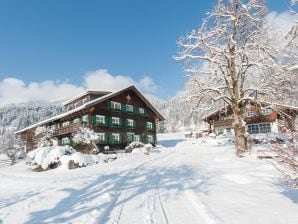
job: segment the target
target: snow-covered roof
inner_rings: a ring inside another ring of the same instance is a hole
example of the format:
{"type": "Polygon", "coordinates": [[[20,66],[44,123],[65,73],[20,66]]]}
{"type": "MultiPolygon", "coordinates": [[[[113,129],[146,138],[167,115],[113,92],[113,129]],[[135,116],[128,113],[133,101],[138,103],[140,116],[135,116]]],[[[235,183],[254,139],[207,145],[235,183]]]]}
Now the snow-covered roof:
{"type": "Polygon", "coordinates": [[[70,99],[63,102],[62,104],[63,106],[71,102],[84,96],[90,94],[103,94],[105,95],[108,94],[112,93],[108,91],[104,91],[92,90],[88,89],[86,90],[78,95],[77,95],[70,99]]]}
{"type": "Polygon", "coordinates": [[[124,91],[131,89],[133,89],[138,95],[153,111],[161,120],[164,120],[164,118],[153,106],[141,93],[139,89],[133,85],[130,86],[122,89],[120,89],[120,90],[103,96],[90,101],[76,108],[71,110],[55,116],[37,123],[15,132],[15,134],[19,134],[30,129],[37,127],[44,124],[49,123],[67,116],[76,112],[90,107],[94,105],[95,104],[102,102],[109,99],[118,94],[119,94],[124,91]]]}
{"type": "MultiPolygon", "coordinates": [[[[272,103],[261,101],[262,102],[257,102],[262,104],[271,105],[269,106],[273,109],[279,107],[288,109],[298,111],[298,107],[294,106],[287,105],[276,103],[272,103]]],[[[215,114],[224,109],[224,108],[230,106],[228,105],[221,107],[218,109],[206,115],[202,118],[202,120],[206,120],[209,117],[215,114]]]]}

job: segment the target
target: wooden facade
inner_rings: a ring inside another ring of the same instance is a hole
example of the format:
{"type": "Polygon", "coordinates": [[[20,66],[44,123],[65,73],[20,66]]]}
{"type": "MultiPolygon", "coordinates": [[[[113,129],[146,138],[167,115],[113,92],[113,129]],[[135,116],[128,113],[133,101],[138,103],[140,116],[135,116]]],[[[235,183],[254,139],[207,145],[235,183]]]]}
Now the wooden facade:
{"type": "MultiPolygon", "coordinates": [[[[295,130],[295,125],[291,124],[298,114],[298,108],[283,106],[285,105],[281,105],[274,107],[270,107],[269,104],[264,103],[257,105],[253,103],[245,108],[245,120],[246,126],[248,133],[252,134],[272,132],[281,132],[292,128],[288,128],[292,125],[295,130]],[[290,115],[291,119],[288,119],[290,115]]],[[[233,121],[232,112],[229,107],[225,107],[210,114],[203,119],[209,123],[209,131],[218,134],[230,133],[233,131],[232,127],[233,121]]]]}
{"type": "MultiPolygon", "coordinates": [[[[108,146],[110,150],[119,149],[124,149],[130,142],[137,141],[148,143],[156,144],[156,127],[158,122],[165,119],[135,87],[132,86],[114,93],[107,93],[103,95],[88,93],[65,103],[65,113],[52,118],[40,123],[24,129],[18,132],[25,143],[28,151],[37,147],[38,140],[34,134],[36,127],[41,126],[53,127],[53,136],[59,145],[65,144],[65,139],[69,138],[69,144],[71,144],[71,137],[83,126],[88,127],[98,133],[102,133],[105,138],[98,142],[98,148],[102,151],[108,146]],[[75,102],[81,104],[78,107],[71,109],[75,102]],[[83,104],[82,99],[88,99],[83,104]],[[117,104],[117,108],[112,107],[117,104]]],[[[87,151],[82,147],[77,147],[82,151],[87,151]]]]}

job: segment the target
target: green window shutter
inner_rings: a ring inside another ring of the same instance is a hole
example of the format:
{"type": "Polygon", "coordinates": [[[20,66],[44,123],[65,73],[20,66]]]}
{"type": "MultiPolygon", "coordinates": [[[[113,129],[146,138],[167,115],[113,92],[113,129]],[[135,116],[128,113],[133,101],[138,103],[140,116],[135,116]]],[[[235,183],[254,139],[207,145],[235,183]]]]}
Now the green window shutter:
{"type": "Polygon", "coordinates": [[[137,106],[133,106],[133,110],[134,114],[138,114],[138,107],[137,106]]]}
{"type": "Polygon", "coordinates": [[[124,112],[126,112],[126,104],[121,104],[121,110],[124,112]]]}
{"type": "Polygon", "coordinates": [[[109,126],[109,117],[105,116],[105,125],[108,126],[109,126]]]}
{"type": "Polygon", "coordinates": [[[96,124],[96,115],[92,115],[92,123],[95,124],[96,124]]]}
{"type": "Polygon", "coordinates": [[[128,127],[128,120],[126,118],[125,122],[125,126],[128,127]]]}
{"type": "Polygon", "coordinates": [[[152,130],[156,130],[156,127],[155,122],[152,122],[152,130]]]}
{"type": "Polygon", "coordinates": [[[147,114],[147,110],[148,109],[144,108],[144,114],[142,115],[146,115],[147,114]]]}
{"type": "Polygon", "coordinates": [[[119,139],[119,143],[122,143],[122,135],[120,133],[119,139]]]}
{"type": "Polygon", "coordinates": [[[119,126],[122,126],[122,120],[123,119],[119,118],[119,126]]]}
{"type": "Polygon", "coordinates": [[[107,108],[110,109],[111,109],[111,101],[107,101],[107,108]]]}
{"type": "Polygon", "coordinates": [[[134,119],[133,124],[134,129],[136,126],[136,121],[134,119]]]}

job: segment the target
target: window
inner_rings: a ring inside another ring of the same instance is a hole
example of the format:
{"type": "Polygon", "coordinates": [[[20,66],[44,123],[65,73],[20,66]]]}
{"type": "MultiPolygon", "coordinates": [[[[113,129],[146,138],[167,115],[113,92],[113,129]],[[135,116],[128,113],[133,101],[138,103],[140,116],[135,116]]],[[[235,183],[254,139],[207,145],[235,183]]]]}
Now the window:
{"type": "Polygon", "coordinates": [[[253,111],[247,111],[246,113],[246,117],[253,117],[255,114],[255,112],[253,111]]]}
{"type": "Polygon", "coordinates": [[[270,123],[261,123],[257,124],[249,124],[247,127],[249,135],[250,134],[266,133],[270,133],[271,131],[271,127],[270,123]]]}
{"type": "Polygon", "coordinates": [[[267,115],[271,114],[272,110],[269,108],[262,108],[260,111],[261,114],[263,115],[267,115]]]}
{"type": "Polygon", "coordinates": [[[259,127],[260,133],[270,133],[271,131],[271,127],[270,123],[262,123],[258,125],[260,126],[259,127]]]}
{"type": "Polygon", "coordinates": [[[152,130],[153,128],[153,123],[152,122],[148,122],[146,123],[146,127],[148,130],[152,130]]]}
{"type": "Polygon", "coordinates": [[[89,122],[89,116],[88,115],[84,115],[82,118],[82,121],[85,122],[89,122]]]}
{"type": "Polygon", "coordinates": [[[56,128],[56,125],[51,125],[50,129],[53,130],[57,129],[56,128]]]}
{"type": "Polygon", "coordinates": [[[145,114],[145,109],[140,107],[139,110],[139,114],[145,114]]]}
{"type": "Polygon", "coordinates": [[[148,135],[147,138],[147,142],[149,143],[153,143],[154,141],[154,140],[152,135],[148,135]]]}
{"type": "Polygon", "coordinates": [[[113,133],[112,136],[112,142],[120,142],[120,134],[117,133],[113,133]]]}
{"type": "Polygon", "coordinates": [[[73,123],[76,124],[80,122],[80,118],[77,118],[73,120],[73,123]]]}
{"type": "Polygon", "coordinates": [[[121,103],[116,102],[112,101],[111,102],[111,108],[115,110],[121,110],[121,103]]]}
{"type": "Polygon", "coordinates": [[[250,124],[246,127],[248,128],[248,133],[251,134],[258,134],[259,133],[259,129],[258,124],[250,124]]]}
{"type": "Polygon", "coordinates": [[[226,118],[222,115],[219,115],[219,120],[224,120],[226,118]]]}
{"type": "Polygon", "coordinates": [[[61,142],[63,145],[68,144],[70,143],[70,139],[67,137],[64,138],[63,139],[62,137],[61,142]]]}
{"type": "Polygon", "coordinates": [[[120,118],[116,117],[112,117],[112,125],[118,125],[116,126],[120,125],[120,118]]]}
{"type": "Polygon", "coordinates": [[[105,140],[105,133],[98,133],[99,138],[97,139],[101,142],[104,142],[105,140]]]}
{"type": "Polygon", "coordinates": [[[126,105],[126,111],[129,112],[133,112],[133,106],[131,105],[126,105]]]}
{"type": "Polygon", "coordinates": [[[82,100],[82,104],[85,104],[87,102],[87,98],[83,98],[82,100]]]}
{"type": "Polygon", "coordinates": [[[70,125],[70,121],[67,121],[62,123],[62,127],[66,127],[70,125]]]}
{"type": "Polygon", "coordinates": [[[134,135],[134,142],[140,142],[140,135],[134,135]]]}
{"type": "Polygon", "coordinates": [[[134,120],[130,119],[127,119],[127,126],[130,127],[134,127],[134,120]]]}
{"type": "Polygon", "coordinates": [[[101,115],[96,115],[96,124],[105,124],[105,116],[101,115]]]}

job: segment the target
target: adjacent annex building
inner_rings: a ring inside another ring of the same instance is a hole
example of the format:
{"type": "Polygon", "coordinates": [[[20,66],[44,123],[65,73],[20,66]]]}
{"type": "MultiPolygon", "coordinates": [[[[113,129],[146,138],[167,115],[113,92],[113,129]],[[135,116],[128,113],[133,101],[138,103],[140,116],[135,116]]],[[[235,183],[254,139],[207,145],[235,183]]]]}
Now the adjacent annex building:
{"type": "MultiPolygon", "coordinates": [[[[295,130],[295,124],[296,118],[298,114],[298,107],[296,107],[278,104],[270,104],[265,102],[257,104],[253,102],[245,108],[245,120],[246,130],[249,134],[270,133],[286,132],[288,130],[295,130]]],[[[228,106],[222,108],[211,113],[202,119],[209,124],[209,131],[218,135],[233,135],[233,117],[231,108],[228,106]]]]}
{"type": "MultiPolygon", "coordinates": [[[[64,113],[60,114],[16,132],[25,143],[26,151],[29,151],[38,147],[38,140],[35,131],[37,127],[46,127],[52,130],[52,137],[57,140],[55,144],[62,145],[72,144],[72,137],[81,127],[86,126],[95,131],[99,135],[98,144],[98,148],[102,151],[107,148],[114,149],[122,149],[132,142],[139,142],[156,144],[156,127],[159,121],[165,120],[164,118],[134,85],[128,87],[115,92],[93,91],[88,90],[77,96],[63,103],[64,113]]],[[[84,147],[80,149],[84,152],[84,147]]]]}

